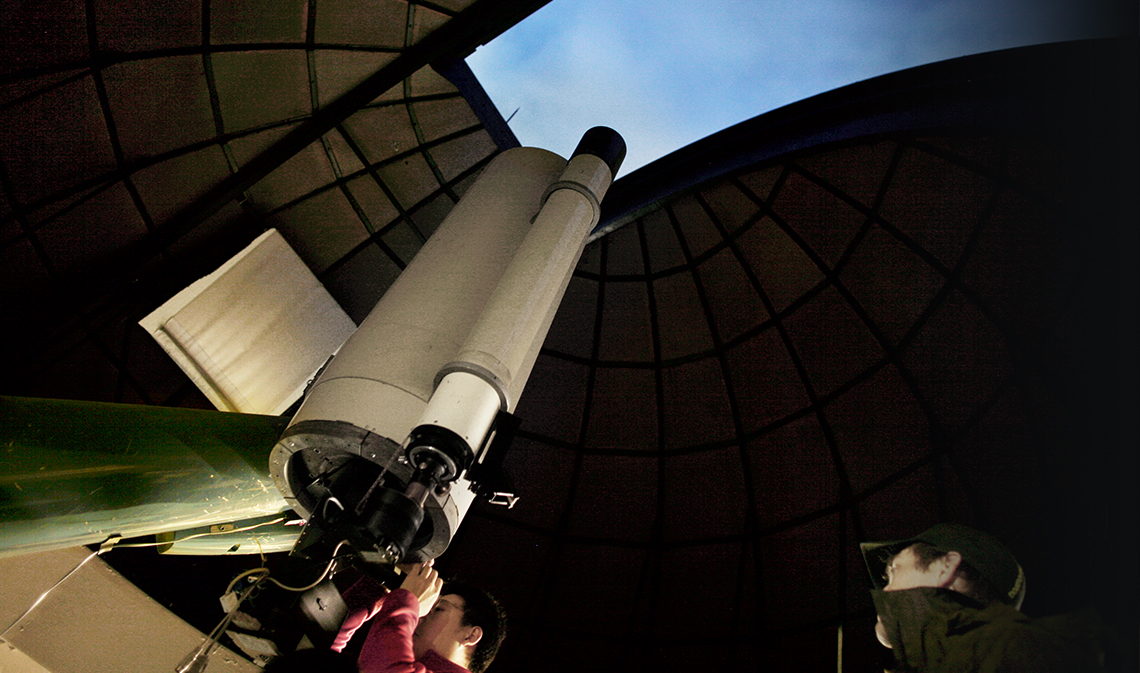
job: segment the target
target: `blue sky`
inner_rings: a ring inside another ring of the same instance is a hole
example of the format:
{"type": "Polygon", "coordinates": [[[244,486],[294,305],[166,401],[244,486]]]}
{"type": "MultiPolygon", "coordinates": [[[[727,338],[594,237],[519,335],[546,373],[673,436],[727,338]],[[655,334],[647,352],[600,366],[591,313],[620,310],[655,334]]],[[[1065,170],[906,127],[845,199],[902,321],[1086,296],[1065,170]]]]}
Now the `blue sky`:
{"type": "Polygon", "coordinates": [[[504,118],[516,113],[509,123],[522,144],[543,147],[568,157],[584,130],[597,125],[612,126],[624,136],[629,150],[621,175],[729,126],[812,95],[889,72],[964,55],[1017,46],[1101,36],[1126,29],[1093,16],[1090,8],[1116,0],[676,0],[554,0],[466,59],[504,118]]]}

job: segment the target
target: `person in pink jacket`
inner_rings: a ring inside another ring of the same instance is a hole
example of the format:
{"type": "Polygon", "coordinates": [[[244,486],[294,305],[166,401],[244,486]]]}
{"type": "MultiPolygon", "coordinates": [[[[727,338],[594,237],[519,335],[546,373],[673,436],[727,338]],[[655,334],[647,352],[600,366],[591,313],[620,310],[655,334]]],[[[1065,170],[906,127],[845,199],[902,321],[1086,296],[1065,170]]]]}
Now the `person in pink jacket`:
{"type": "Polygon", "coordinates": [[[357,662],[360,673],[483,673],[496,654],[505,634],[505,616],[499,603],[486,592],[458,583],[448,583],[444,594],[442,580],[430,561],[406,568],[406,575],[399,589],[385,595],[383,587],[364,578],[344,592],[349,611],[332,646],[335,651],[342,651],[355,632],[367,622],[372,622],[357,662]]]}

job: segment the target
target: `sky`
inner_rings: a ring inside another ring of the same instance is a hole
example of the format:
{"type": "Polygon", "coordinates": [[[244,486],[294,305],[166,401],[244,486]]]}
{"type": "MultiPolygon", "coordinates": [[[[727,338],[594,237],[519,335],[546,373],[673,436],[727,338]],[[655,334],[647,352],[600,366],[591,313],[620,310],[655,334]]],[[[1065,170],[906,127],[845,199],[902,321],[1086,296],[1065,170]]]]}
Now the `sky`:
{"type": "Polygon", "coordinates": [[[809,0],[554,0],[467,58],[467,62],[523,145],[541,147],[568,157],[587,128],[600,125],[616,129],[627,142],[628,154],[619,176],[731,125],[837,87],[911,67],[961,56],[1026,45],[1103,36],[1137,29],[1105,18],[1114,0],[809,0]]]}

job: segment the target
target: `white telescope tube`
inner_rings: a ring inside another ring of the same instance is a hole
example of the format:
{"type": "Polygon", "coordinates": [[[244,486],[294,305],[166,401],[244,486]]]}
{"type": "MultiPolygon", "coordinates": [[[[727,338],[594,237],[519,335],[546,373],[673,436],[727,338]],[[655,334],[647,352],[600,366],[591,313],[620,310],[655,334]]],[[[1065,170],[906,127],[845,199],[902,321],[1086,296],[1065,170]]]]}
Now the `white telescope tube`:
{"type": "MultiPolygon", "coordinates": [[[[414,469],[404,460],[403,443],[424,415],[440,368],[455,357],[532,224],[547,189],[565,171],[566,159],[538,148],[515,148],[504,152],[491,161],[369,315],[319,375],[270,456],[270,473],[290,507],[308,519],[325,496],[337,489],[327,475],[346,472],[349,462],[360,458],[382,468],[392,479],[406,484],[414,469]]],[[[475,494],[462,483],[448,493],[429,493],[423,509],[433,527],[432,540],[409,560],[432,558],[443,552],[473,500],[475,494]]],[[[461,432],[477,446],[482,439],[473,435],[486,429],[461,432]]],[[[489,425],[486,413],[475,412],[476,424],[489,425]]],[[[452,415],[439,418],[453,427],[459,425],[452,415]]],[[[496,410],[499,395],[492,389],[496,410]]]]}
{"type": "Polygon", "coordinates": [[[455,360],[442,368],[437,380],[456,372],[469,372],[487,380],[499,391],[501,409],[511,412],[517,403],[590,233],[599,221],[600,204],[625,153],[625,144],[615,131],[599,127],[587,132],[561,176],[548,190],[543,206],[455,360]]]}
{"type": "Polygon", "coordinates": [[[588,236],[600,218],[600,203],[625,153],[624,141],[611,129],[595,128],[588,131],[569,162],[541,149],[521,148],[505,152],[492,162],[364,322],[318,378],[270,457],[271,474],[288,502],[309,519],[315,536],[344,535],[365,547],[375,543],[375,559],[425,560],[444,551],[475,496],[464,471],[478,462],[498,413],[515,407],[588,236]]]}

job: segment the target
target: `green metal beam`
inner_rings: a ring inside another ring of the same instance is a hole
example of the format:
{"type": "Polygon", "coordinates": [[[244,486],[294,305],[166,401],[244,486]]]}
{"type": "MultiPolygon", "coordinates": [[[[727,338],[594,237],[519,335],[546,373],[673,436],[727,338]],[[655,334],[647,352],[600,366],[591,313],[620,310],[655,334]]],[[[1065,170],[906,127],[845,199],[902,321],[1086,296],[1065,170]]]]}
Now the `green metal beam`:
{"type": "Polygon", "coordinates": [[[101,542],[111,536],[136,537],[262,517],[289,509],[268,474],[268,457],[288,418],[149,406],[6,397],[0,397],[0,557],[101,542]]]}

